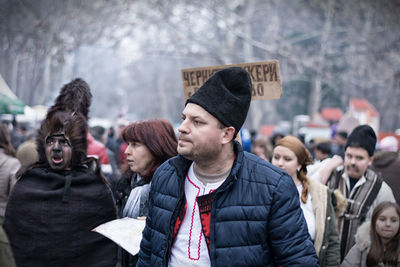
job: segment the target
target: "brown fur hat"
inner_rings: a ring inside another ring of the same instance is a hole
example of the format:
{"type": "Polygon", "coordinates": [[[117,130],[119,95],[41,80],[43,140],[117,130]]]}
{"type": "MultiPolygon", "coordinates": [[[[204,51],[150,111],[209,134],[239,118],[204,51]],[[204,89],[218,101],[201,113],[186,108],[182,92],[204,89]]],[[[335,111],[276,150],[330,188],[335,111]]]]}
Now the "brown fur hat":
{"type": "Polygon", "coordinates": [[[36,140],[40,163],[47,163],[45,151],[45,141],[48,136],[55,133],[62,133],[70,140],[72,148],[72,166],[77,166],[82,164],[86,158],[87,146],[88,114],[92,96],[88,84],[81,79],[76,79],[63,86],[58,97],[56,98],[55,103],[48,111],[46,118],[42,122],[36,140]]]}
{"type": "Polygon", "coordinates": [[[92,96],[89,86],[83,79],[77,78],[69,83],[64,85],[61,89],[58,97],[56,98],[55,103],[48,111],[46,119],[48,119],[54,112],[59,111],[65,111],[73,113],[79,113],[84,116],[87,121],[88,119],[89,108],[91,104],[92,96]]]}

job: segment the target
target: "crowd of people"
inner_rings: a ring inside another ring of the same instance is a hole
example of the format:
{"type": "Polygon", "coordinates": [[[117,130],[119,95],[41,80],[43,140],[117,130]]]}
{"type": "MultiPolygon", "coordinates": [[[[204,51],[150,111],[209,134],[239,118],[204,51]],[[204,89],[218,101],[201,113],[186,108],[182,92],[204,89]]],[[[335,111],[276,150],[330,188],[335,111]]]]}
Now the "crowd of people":
{"type": "Polygon", "coordinates": [[[331,140],[320,140],[311,146],[303,142],[301,138],[277,132],[270,138],[258,136],[253,139],[251,151],[246,151],[236,138],[247,116],[251,100],[252,84],[248,73],[241,68],[233,67],[217,71],[187,100],[181,115],[182,121],[176,132],[170,122],[164,119],[147,119],[131,122],[119,119],[117,128],[89,127],[88,122],[92,96],[89,85],[81,79],[75,79],[62,87],[58,96],[37,131],[28,135],[21,131],[10,131],[8,123],[1,123],[0,131],[0,266],[278,266],[400,266],[400,174],[398,143],[395,137],[389,136],[379,141],[373,129],[367,125],[360,125],[349,132],[339,130],[331,140]],[[101,224],[126,217],[146,220],[139,253],[132,255],[109,239],[92,230],[101,224]]]}

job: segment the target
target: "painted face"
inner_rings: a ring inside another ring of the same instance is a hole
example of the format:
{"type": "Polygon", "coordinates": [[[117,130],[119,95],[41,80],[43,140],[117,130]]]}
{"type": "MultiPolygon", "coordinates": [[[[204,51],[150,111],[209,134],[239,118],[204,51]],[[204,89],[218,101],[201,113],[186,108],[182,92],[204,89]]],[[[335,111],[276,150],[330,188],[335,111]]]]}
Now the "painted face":
{"type": "Polygon", "coordinates": [[[379,214],[379,215],[376,222],[376,231],[383,241],[389,241],[396,235],[399,230],[399,221],[400,219],[394,207],[389,207],[385,209],[379,214]]]}
{"type": "Polygon", "coordinates": [[[364,148],[358,147],[350,147],[350,146],[346,148],[345,155],[344,164],[348,175],[352,178],[359,179],[366,171],[369,165],[372,163],[373,157],[370,157],[368,153],[364,148]]]}
{"type": "Polygon", "coordinates": [[[177,151],[181,155],[191,160],[199,160],[204,159],[209,160],[216,157],[222,149],[222,143],[223,129],[221,129],[219,121],[213,116],[200,106],[192,103],[188,103],[182,113],[182,122],[178,129],[179,134],[177,151]]]}
{"type": "Polygon", "coordinates": [[[136,172],[143,176],[147,175],[150,171],[151,164],[156,160],[149,150],[143,143],[137,142],[128,142],[128,145],[125,151],[127,158],[128,165],[131,171],[136,172]]]}
{"type": "Polygon", "coordinates": [[[64,134],[54,134],[46,138],[45,147],[45,151],[47,160],[51,168],[57,170],[63,170],[67,169],[71,167],[72,149],[69,140],[65,138],[64,134]]]}
{"type": "Polygon", "coordinates": [[[282,146],[278,146],[274,148],[273,153],[272,161],[271,163],[276,166],[287,172],[296,182],[297,178],[297,171],[301,166],[298,162],[298,161],[297,157],[293,151],[286,147],[282,146]]]}

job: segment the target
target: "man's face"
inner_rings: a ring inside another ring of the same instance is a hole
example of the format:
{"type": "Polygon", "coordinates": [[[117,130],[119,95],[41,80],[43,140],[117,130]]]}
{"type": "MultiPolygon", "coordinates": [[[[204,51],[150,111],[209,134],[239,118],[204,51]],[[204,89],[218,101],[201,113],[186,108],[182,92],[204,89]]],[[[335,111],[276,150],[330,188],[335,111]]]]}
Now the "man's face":
{"type": "Polygon", "coordinates": [[[346,144],[347,140],[347,139],[338,134],[336,134],[334,138],[335,142],[340,146],[344,146],[346,144]]]}
{"type": "Polygon", "coordinates": [[[329,155],[327,154],[325,154],[320,150],[316,148],[315,150],[314,148],[314,156],[316,160],[323,160],[329,157],[329,155]]]}
{"type": "Polygon", "coordinates": [[[179,134],[177,151],[181,155],[188,159],[197,161],[198,160],[208,160],[213,158],[221,152],[222,148],[222,141],[224,134],[224,128],[217,119],[200,106],[196,104],[188,103],[182,113],[182,122],[178,129],[179,134]]]}
{"type": "Polygon", "coordinates": [[[71,164],[72,153],[72,149],[70,143],[63,134],[54,134],[47,137],[45,144],[45,151],[47,160],[51,168],[57,170],[64,170],[70,168],[71,164]]]}
{"type": "Polygon", "coordinates": [[[372,163],[373,157],[370,157],[368,153],[364,148],[358,147],[352,147],[348,146],[345,151],[345,157],[344,162],[345,168],[349,177],[357,179],[361,178],[361,177],[365,172],[370,164],[372,163]]]}

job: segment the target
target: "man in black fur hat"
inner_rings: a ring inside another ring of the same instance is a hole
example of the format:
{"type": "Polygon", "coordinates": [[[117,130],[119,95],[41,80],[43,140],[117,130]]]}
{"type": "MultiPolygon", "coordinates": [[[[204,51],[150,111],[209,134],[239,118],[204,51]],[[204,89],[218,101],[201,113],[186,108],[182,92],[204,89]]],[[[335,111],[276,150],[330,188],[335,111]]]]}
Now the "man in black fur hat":
{"type": "Polygon", "coordinates": [[[95,159],[86,158],[87,143],[86,139],[88,128],[87,124],[89,108],[92,96],[88,84],[80,79],[75,79],[63,87],[55,103],[49,110],[45,119],[41,124],[37,139],[37,146],[39,157],[39,161],[22,170],[10,198],[6,209],[4,227],[9,238],[16,262],[18,266],[116,266],[117,246],[111,241],[91,230],[101,224],[116,218],[116,212],[111,193],[102,176],[99,165],[95,159]]]}
{"type": "Polygon", "coordinates": [[[345,150],[344,165],[336,166],[340,161],[332,161],[327,168],[332,170],[328,180],[327,185],[332,189],[339,189],[342,194],[346,197],[349,203],[345,214],[339,218],[338,223],[341,240],[341,255],[342,261],[355,242],[355,235],[358,228],[363,222],[370,219],[375,206],[384,201],[390,201],[395,202],[395,198],[391,189],[375,172],[370,169],[373,159],[377,139],[374,131],[369,125],[360,125],[354,129],[347,139],[345,150]]]}
{"type": "Polygon", "coordinates": [[[290,176],[255,155],[245,152],[239,143],[234,140],[246,118],[250,103],[252,86],[249,75],[243,68],[232,67],[217,72],[193,95],[187,100],[185,108],[182,113],[182,122],[179,127],[178,156],[172,158],[159,167],[153,177],[150,195],[148,215],[139,254],[138,266],[285,266],[319,266],[316,254],[300,207],[297,189],[290,176]]]}

